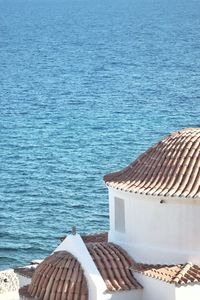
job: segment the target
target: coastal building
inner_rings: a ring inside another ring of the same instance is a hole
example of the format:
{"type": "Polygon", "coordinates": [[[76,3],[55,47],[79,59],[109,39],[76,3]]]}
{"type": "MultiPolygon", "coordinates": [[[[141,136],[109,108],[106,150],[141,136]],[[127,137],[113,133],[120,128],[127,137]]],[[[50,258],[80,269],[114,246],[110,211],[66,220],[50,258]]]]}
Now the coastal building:
{"type": "Polygon", "coordinates": [[[39,264],[34,273],[30,284],[19,289],[20,299],[27,300],[33,299],[46,300],[102,300],[106,299],[119,300],[189,300],[199,300],[200,296],[200,204],[200,128],[189,128],[171,134],[149,149],[124,169],[104,176],[104,180],[109,189],[109,200],[110,226],[108,235],[97,235],[82,237],[73,230],[71,235],[67,236],[52,254],[39,264]]]}
{"type": "Polygon", "coordinates": [[[137,261],[154,264],[156,257],[157,262],[166,264],[184,263],[189,261],[196,264],[200,264],[200,237],[199,233],[200,221],[200,128],[194,129],[186,129],[171,134],[149,149],[123,170],[104,176],[104,180],[108,186],[109,192],[110,223],[109,240],[121,246],[137,261]]]}
{"type": "Polygon", "coordinates": [[[133,259],[118,245],[108,242],[107,235],[95,235],[84,238],[75,233],[66,237],[53,253],[40,264],[33,275],[31,284],[20,289],[20,299],[26,300],[33,299],[55,300],[60,299],[76,300],[105,299],[123,300],[140,299],[142,287],[137,281],[132,274],[131,267],[134,263],[133,259]]]}

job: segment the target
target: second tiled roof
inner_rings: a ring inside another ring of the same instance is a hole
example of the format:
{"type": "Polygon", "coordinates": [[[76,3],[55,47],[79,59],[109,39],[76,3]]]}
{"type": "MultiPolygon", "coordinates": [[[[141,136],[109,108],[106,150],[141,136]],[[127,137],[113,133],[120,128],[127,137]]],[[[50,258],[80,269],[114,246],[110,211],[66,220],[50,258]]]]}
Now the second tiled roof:
{"type": "Polygon", "coordinates": [[[169,283],[173,283],[177,285],[185,285],[191,283],[195,283],[200,282],[200,267],[196,265],[194,265],[190,263],[185,263],[187,264],[167,265],[160,265],[138,264],[134,264],[131,268],[133,272],[137,272],[147,276],[150,277],[164,281],[169,283]]]}
{"type": "MultiPolygon", "coordinates": [[[[108,234],[107,232],[103,232],[101,233],[96,233],[84,235],[81,235],[82,240],[86,243],[93,242],[93,243],[100,242],[107,242],[108,240],[108,234]]],[[[68,236],[62,236],[58,238],[61,240],[62,241],[68,236]]]]}
{"type": "Polygon", "coordinates": [[[136,280],[130,271],[130,267],[134,262],[124,249],[119,246],[115,244],[104,242],[100,242],[98,243],[91,243],[87,244],[88,250],[102,277],[106,284],[108,291],[119,291],[135,289],[142,288],[140,284],[136,280]]]}
{"type": "Polygon", "coordinates": [[[108,186],[118,189],[137,193],[141,193],[154,195],[171,196],[198,198],[200,197],[200,128],[189,128],[171,134],[149,149],[127,167],[120,171],[104,176],[104,180],[108,186]]]}

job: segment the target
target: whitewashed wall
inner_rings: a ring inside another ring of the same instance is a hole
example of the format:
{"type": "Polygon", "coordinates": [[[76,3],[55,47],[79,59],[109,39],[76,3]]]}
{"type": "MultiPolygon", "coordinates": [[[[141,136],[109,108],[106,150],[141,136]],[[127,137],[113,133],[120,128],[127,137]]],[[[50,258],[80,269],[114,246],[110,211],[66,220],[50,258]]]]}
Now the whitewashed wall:
{"type": "Polygon", "coordinates": [[[0,300],[18,300],[19,298],[18,290],[19,286],[19,281],[17,275],[15,274],[13,269],[7,269],[9,270],[0,271],[0,300]]]}
{"type": "Polygon", "coordinates": [[[2,294],[0,294],[0,300],[17,300],[21,299],[19,297],[18,291],[16,292],[9,292],[2,294]]]}
{"type": "Polygon", "coordinates": [[[109,240],[122,246],[135,260],[147,263],[183,263],[187,262],[200,263],[200,213],[200,201],[181,198],[169,198],[163,197],[142,195],[138,194],[121,191],[109,188],[110,225],[109,240]],[[120,233],[115,230],[115,212],[114,199],[116,196],[125,200],[125,233],[120,233]],[[163,199],[166,203],[160,204],[163,199]]]}
{"type": "Polygon", "coordinates": [[[145,276],[141,274],[136,274],[133,276],[140,282],[144,288],[142,294],[141,300],[193,300],[193,298],[176,298],[175,287],[175,285],[167,283],[157,279],[145,276]]]}
{"type": "Polygon", "coordinates": [[[200,298],[200,285],[196,283],[193,286],[193,284],[185,286],[176,287],[176,300],[199,300],[200,298]]]}
{"type": "Polygon", "coordinates": [[[109,300],[142,300],[142,291],[144,291],[140,289],[139,291],[139,289],[137,290],[125,291],[110,293],[111,294],[107,293],[104,299],[103,297],[102,299],[109,300]]]}

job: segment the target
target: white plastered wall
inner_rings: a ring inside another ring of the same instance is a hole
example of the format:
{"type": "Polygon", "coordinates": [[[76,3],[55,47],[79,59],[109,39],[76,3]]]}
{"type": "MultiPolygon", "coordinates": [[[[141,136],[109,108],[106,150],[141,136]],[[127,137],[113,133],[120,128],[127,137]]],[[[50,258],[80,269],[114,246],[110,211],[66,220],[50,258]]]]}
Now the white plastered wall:
{"type": "Polygon", "coordinates": [[[170,284],[160,280],[153,278],[137,273],[133,274],[137,280],[142,284],[144,288],[142,294],[141,300],[195,300],[199,300],[200,298],[200,286],[198,283],[179,286],[178,286],[174,284],[170,284]]]}
{"type": "Polygon", "coordinates": [[[191,262],[196,264],[200,263],[200,234],[199,230],[200,226],[200,201],[181,198],[169,198],[157,196],[144,195],[127,192],[109,188],[110,229],[109,234],[109,240],[122,246],[133,258],[139,262],[152,263],[180,263],[191,262]],[[120,233],[115,230],[115,197],[124,199],[125,207],[125,233],[120,233]],[[165,203],[160,203],[163,199],[165,203]]]}
{"type": "Polygon", "coordinates": [[[200,298],[200,285],[197,283],[193,284],[191,284],[184,286],[176,287],[176,300],[199,300],[200,298]]]}
{"type": "Polygon", "coordinates": [[[105,299],[106,300],[142,300],[142,291],[144,290],[138,289],[137,290],[125,291],[110,293],[111,294],[107,293],[105,299]]]}
{"type": "Polygon", "coordinates": [[[19,288],[19,281],[17,275],[15,274],[13,269],[8,269],[6,270],[0,271],[0,300],[18,300],[19,298],[18,290],[19,288]]]}
{"type": "Polygon", "coordinates": [[[193,300],[193,298],[182,298],[177,299],[176,296],[175,290],[175,286],[174,284],[170,284],[157,279],[153,278],[137,273],[133,274],[137,280],[142,284],[144,288],[142,294],[141,300],[189,300],[193,300]]]}
{"type": "Polygon", "coordinates": [[[17,300],[21,299],[19,297],[18,291],[16,292],[9,292],[2,294],[0,294],[0,300],[17,300]]]}

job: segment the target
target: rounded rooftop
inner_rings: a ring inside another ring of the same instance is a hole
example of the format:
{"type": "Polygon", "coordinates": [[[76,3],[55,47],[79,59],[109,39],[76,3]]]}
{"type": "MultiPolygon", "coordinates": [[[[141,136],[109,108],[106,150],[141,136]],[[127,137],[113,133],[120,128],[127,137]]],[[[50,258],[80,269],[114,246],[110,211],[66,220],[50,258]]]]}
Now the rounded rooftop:
{"type": "Polygon", "coordinates": [[[88,289],[86,279],[83,271],[79,262],[73,255],[66,251],[58,251],[53,254],[45,259],[36,269],[32,278],[31,284],[20,289],[19,292],[23,299],[37,299],[41,300],[60,299],[66,299],[75,300],[79,299],[84,300],[88,300],[88,289]]]}
{"type": "Polygon", "coordinates": [[[193,198],[200,198],[200,128],[188,128],[172,133],[150,148],[129,165],[120,171],[108,174],[104,176],[105,183],[110,187],[126,191],[150,195],[154,195],[178,197],[193,198]]]}

